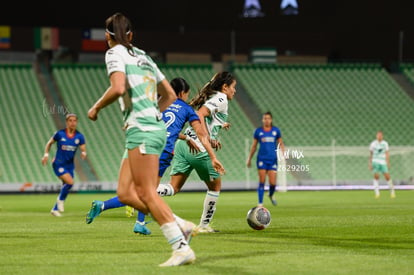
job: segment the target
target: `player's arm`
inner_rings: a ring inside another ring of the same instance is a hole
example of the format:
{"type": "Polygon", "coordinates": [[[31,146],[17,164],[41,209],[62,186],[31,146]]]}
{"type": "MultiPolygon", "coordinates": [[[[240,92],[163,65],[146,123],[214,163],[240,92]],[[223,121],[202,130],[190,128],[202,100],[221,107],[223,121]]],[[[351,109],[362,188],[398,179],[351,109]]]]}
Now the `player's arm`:
{"type": "Polygon", "coordinates": [[[52,145],[55,141],[53,137],[51,137],[47,143],[46,143],[44,151],[44,154],[41,161],[43,166],[44,165],[47,163],[50,149],[52,145]]]}
{"type": "Polygon", "coordinates": [[[161,112],[162,112],[168,108],[177,98],[177,97],[174,91],[169,82],[165,79],[163,79],[157,86],[157,90],[160,97],[158,101],[158,105],[161,112]]]}
{"type": "Polygon", "coordinates": [[[278,149],[282,150],[281,151],[280,157],[281,155],[282,157],[286,155],[284,153],[285,151],[285,146],[283,141],[281,137],[277,139],[278,145],[278,149]]]}
{"type": "Polygon", "coordinates": [[[117,71],[110,74],[110,82],[111,84],[104,93],[88,111],[88,118],[94,121],[97,121],[99,111],[107,106],[111,104],[115,101],[122,95],[123,95],[126,90],[125,88],[126,86],[125,73],[117,71]]]}
{"type": "Polygon", "coordinates": [[[210,115],[210,111],[207,107],[203,106],[197,111],[198,117],[199,115],[199,120],[192,121],[191,124],[192,127],[196,133],[199,139],[208,153],[210,157],[212,163],[217,172],[224,174],[225,170],[223,166],[217,158],[212,147],[210,138],[208,134],[207,127],[205,123],[205,117],[209,116],[210,115]]]}
{"type": "Polygon", "coordinates": [[[368,164],[369,170],[372,170],[372,161],[373,153],[374,152],[370,151],[370,156],[369,157],[368,164]]]}
{"type": "Polygon", "coordinates": [[[85,159],[87,155],[86,150],[86,144],[83,144],[79,146],[79,148],[81,151],[81,158],[84,159],[85,159]]]}
{"type": "Polygon", "coordinates": [[[251,168],[251,160],[255,153],[257,148],[258,141],[255,137],[251,146],[251,147],[248,158],[246,162],[247,167],[251,168]]]}

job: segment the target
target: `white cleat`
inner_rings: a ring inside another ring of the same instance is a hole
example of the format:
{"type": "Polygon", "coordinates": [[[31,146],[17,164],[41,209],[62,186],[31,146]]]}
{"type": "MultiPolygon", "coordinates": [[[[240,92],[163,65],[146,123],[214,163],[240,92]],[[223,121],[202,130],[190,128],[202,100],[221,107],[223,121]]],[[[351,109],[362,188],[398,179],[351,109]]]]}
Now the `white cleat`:
{"type": "Polygon", "coordinates": [[[193,237],[195,234],[202,233],[216,233],[221,231],[211,228],[213,227],[207,226],[197,226],[194,230],[193,237]]]}
{"type": "Polygon", "coordinates": [[[187,220],[184,226],[184,227],[179,226],[188,244],[190,244],[193,235],[194,237],[196,234],[195,232],[196,226],[195,224],[187,220]]]}
{"type": "Polygon", "coordinates": [[[51,210],[50,214],[51,212],[51,216],[52,215],[56,217],[61,217],[62,216],[60,212],[56,210],[51,210]]]}
{"type": "Polygon", "coordinates": [[[62,200],[57,199],[57,207],[59,211],[60,212],[64,212],[64,201],[62,200]]]}
{"type": "Polygon", "coordinates": [[[164,267],[175,266],[184,265],[193,263],[196,259],[195,253],[194,253],[192,249],[188,247],[187,251],[183,251],[175,250],[170,258],[165,262],[159,265],[160,267],[164,267]]]}

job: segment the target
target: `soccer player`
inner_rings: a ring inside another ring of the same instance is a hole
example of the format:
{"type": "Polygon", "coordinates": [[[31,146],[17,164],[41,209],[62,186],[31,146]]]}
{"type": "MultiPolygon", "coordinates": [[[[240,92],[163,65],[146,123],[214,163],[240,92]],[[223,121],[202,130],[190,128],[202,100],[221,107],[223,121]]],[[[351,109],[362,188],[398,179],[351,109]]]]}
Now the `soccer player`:
{"type": "MultiPolygon", "coordinates": [[[[221,175],[225,171],[219,171],[212,166],[210,157],[194,129],[191,126],[186,128],[185,134],[195,141],[201,152],[194,153],[189,151],[185,142],[178,140],[175,147],[174,161],[172,165],[170,183],[166,184],[159,184],[157,191],[162,196],[171,196],[179,192],[193,170],[195,169],[200,179],[204,181],[208,188],[204,201],[204,205],[203,210],[199,224],[195,230],[196,233],[205,233],[218,232],[210,226],[214,215],[221,188],[221,175]]],[[[190,101],[190,105],[197,110],[197,113],[204,128],[208,130],[210,142],[212,143],[214,148],[220,148],[221,145],[218,140],[220,130],[224,127],[228,127],[226,123],[228,116],[228,101],[233,99],[236,92],[236,78],[229,72],[225,72],[216,73],[210,81],[204,85],[196,97],[190,101]]]]}
{"type": "Polygon", "coordinates": [[[379,181],[380,174],[383,174],[389,186],[391,199],[396,197],[393,183],[389,172],[390,166],[389,151],[389,147],[388,142],[383,139],[383,131],[378,131],[376,135],[376,140],[372,141],[369,148],[370,154],[369,161],[368,165],[370,170],[373,171],[374,176],[373,183],[375,195],[375,198],[380,198],[379,181]]]}
{"type": "Polygon", "coordinates": [[[159,156],[165,147],[166,139],[166,127],[160,112],[164,110],[176,100],[176,96],[170,84],[153,60],[142,50],[132,44],[133,35],[131,21],[121,13],[115,13],[106,20],[106,27],[105,38],[109,47],[105,55],[105,59],[110,85],[103,94],[88,111],[89,119],[96,121],[101,110],[118,100],[123,114],[126,140],[125,151],[120,166],[117,192],[120,202],[139,210],[146,214],[150,213],[159,225],[162,232],[173,250],[172,255],[168,260],[160,265],[161,267],[176,266],[194,262],[196,257],[187,240],[188,234],[178,225],[168,204],[157,194],[159,163],[159,156]]]}
{"type": "Polygon", "coordinates": [[[247,161],[247,167],[251,167],[251,161],[257,149],[257,145],[259,144],[259,152],[258,152],[256,165],[258,170],[259,181],[257,190],[258,198],[258,206],[262,206],[265,191],[264,189],[267,177],[269,184],[269,197],[273,205],[278,205],[274,195],[277,183],[277,175],[278,157],[277,150],[282,149],[282,156],[285,149],[284,150],[284,145],[281,132],[279,128],[273,125],[273,118],[271,112],[265,112],[262,117],[262,126],[255,129],[253,137],[253,141],[247,161]]]}
{"type": "MultiPolygon", "coordinates": [[[[199,117],[191,106],[187,102],[190,90],[190,85],[182,78],[178,77],[173,79],[170,83],[177,96],[177,100],[166,109],[163,113],[163,119],[167,128],[167,140],[166,145],[159,159],[158,185],[167,168],[171,165],[174,154],[174,147],[177,140],[179,138],[187,141],[187,143],[194,152],[199,150],[195,142],[190,137],[180,133],[187,122],[195,129],[197,134],[203,141],[208,142],[207,133],[202,127],[199,117]]],[[[86,217],[86,222],[89,224],[103,211],[110,209],[117,208],[126,205],[119,201],[118,196],[103,202],[96,200],[92,202],[91,208],[86,217]]],[[[133,231],[137,233],[148,235],[152,232],[146,227],[145,216],[144,212],[138,211],[137,219],[133,231]]],[[[212,165],[222,167],[222,166],[218,161],[210,144],[206,143],[204,145],[209,153],[213,163],[212,165]]],[[[180,219],[177,215],[175,219],[180,219]]]]}
{"type": "Polygon", "coordinates": [[[77,115],[72,113],[66,114],[66,128],[56,131],[54,135],[50,138],[45,147],[44,155],[41,161],[43,165],[47,164],[50,149],[53,143],[57,142],[57,149],[55,157],[52,161],[52,166],[55,174],[62,182],[62,187],[56,202],[51,211],[52,216],[61,217],[61,212],[64,212],[64,203],[74,183],[74,171],[75,167],[74,163],[74,159],[77,149],[80,148],[81,152],[81,158],[85,159],[87,154],[86,151],[86,147],[84,135],[76,129],[78,121],[77,115]]]}

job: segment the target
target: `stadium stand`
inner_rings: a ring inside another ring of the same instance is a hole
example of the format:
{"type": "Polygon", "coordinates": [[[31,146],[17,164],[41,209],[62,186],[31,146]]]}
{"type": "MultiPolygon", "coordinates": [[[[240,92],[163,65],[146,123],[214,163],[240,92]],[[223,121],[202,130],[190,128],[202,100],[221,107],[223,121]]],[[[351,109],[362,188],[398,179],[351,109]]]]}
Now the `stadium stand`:
{"type": "MultiPolygon", "coordinates": [[[[369,179],[371,175],[367,168],[368,150],[368,145],[375,137],[376,131],[380,129],[384,131],[386,138],[392,146],[413,146],[414,128],[407,127],[414,118],[413,101],[398,85],[383,68],[375,64],[343,64],[341,65],[316,65],[289,66],[267,65],[235,65],[234,70],[244,87],[261,111],[271,110],[274,114],[274,121],[282,130],[286,144],[294,148],[307,148],[304,152],[305,162],[311,166],[312,178],[317,179],[332,179],[332,157],[333,143],[338,146],[337,150],[343,150],[342,146],[347,146],[355,156],[340,155],[336,157],[336,175],[338,179],[369,179]]],[[[412,172],[403,165],[393,165],[395,173],[404,178],[412,177],[412,172]]]]}
{"type": "MultiPolygon", "coordinates": [[[[283,136],[290,155],[287,165],[309,165],[310,171],[287,171],[287,180],[293,184],[301,184],[309,180],[314,182],[332,184],[350,181],[369,181],[372,174],[367,170],[368,147],[378,129],[382,129],[391,146],[391,160],[393,164],[393,173],[396,179],[406,180],[412,177],[414,159],[413,144],[414,129],[408,126],[414,118],[413,100],[380,64],[305,64],[301,65],[253,64],[234,64],[231,69],[236,75],[238,92],[229,106],[229,120],[232,125],[229,131],[222,131],[221,141],[224,147],[217,153],[227,170],[222,187],[236,183],[243,189],[243,183],[256,180],[255,169],[246,170],[245,161],[252,139],[253,130],[260,125],[260,114],[270,110],[274,116],[274,124],[281,128],[283,136]],[[246,97],[248,103],[253,108],[246,108],[246,97]],[[302,158],[298,157],[297,152],[302,153],[302,158]]],[[[1,108],[3,137],[0,141],[1,153],[9,159],[0,163],[0,182],[57,182],[52,170],[41,166],[40,159],[46,141],[57,128],[50,112],[53,105],[39,82],[39,77],[31,64],[4,65],[0,65],[1,108]]],[[[124,134],[122,130],[122,117],[116,103],[104,110],[96,123],[87,119],[87,110],[102,94],[109,84],[104,64],[53,64],[51,69],[56,89],[52,100],[79,115],[78,129],[86,135],[88,151],[88,164],[94,173],[94,178],[87,175],[87,180],[116,182],[120,161],[124,148],[124,134]]],[[[216,72],[211,64],[169,64],[159,66],[169,80],[178,76],[185,78],[191,86],[191,98],[216,72]]],[[[406,66],[401,70],[408,78],[414,75],[413,66],[406,66]]],[[[204,187],[194,172],[188,180],[204,187]]],[[[168,176],[162,180],[168,181],[168,176]]]]}
{"type": "MultiPolygon", "coordinates": [[[[48,104],[40,86],[34,69],[32,64],[12,64],[8,65],[2,64],[0,67],[0,109],[2,136],[0,139],[0,149],[2,160],[0,163],[0,182],[18,182],[22,183],[27,182],[58,182],[50,165],[43,167],[41,163],[45,144],[57,129],[54,124],[52,114],[56,109],[48,104]]],[[[54,154],[56,148],[52,146],[51,153],[54,154]]]]}

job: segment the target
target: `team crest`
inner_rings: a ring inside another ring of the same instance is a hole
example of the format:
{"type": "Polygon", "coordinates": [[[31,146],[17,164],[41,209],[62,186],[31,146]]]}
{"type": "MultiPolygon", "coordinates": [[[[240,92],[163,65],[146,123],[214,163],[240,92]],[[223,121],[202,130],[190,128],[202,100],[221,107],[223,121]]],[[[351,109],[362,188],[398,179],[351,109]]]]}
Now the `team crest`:
{"type": "Polygon", "coordinates": [[[75,139],[75,144],[79,144],[80,140],[79,142],[79,139],[75,139]]]}

